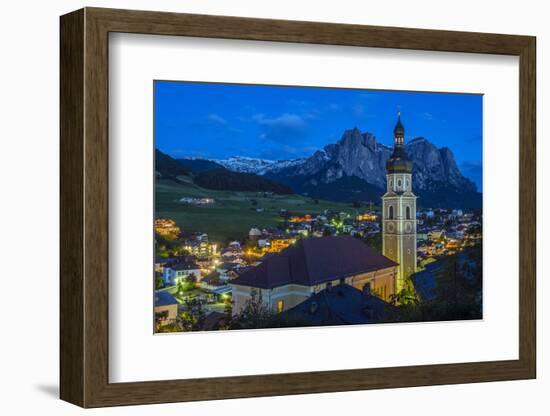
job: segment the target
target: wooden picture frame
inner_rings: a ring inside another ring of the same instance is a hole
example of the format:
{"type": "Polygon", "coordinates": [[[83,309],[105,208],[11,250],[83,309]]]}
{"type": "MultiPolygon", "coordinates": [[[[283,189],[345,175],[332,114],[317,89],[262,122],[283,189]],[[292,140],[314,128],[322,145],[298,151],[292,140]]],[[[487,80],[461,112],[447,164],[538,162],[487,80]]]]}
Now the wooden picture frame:
{"type": "Polygon", "coordinates": [[[536,41],[534,37],[523,36],[336,24],[92,8],[84,8],[61,17],[61,93],[61,166],[60,369],[60,395],[62,399],[83,407],[94,407],[327,392],[536,378],[536,273],[536,155],[535,132],[536,125],[535,66],[536,41]],[[108,37],[111,32],[288,42],[509,55],[519,56],[520,172],[519,359],[515,360],[298,373],[127,383],[109,383],[108,373],[108,133],[108,37]]]}

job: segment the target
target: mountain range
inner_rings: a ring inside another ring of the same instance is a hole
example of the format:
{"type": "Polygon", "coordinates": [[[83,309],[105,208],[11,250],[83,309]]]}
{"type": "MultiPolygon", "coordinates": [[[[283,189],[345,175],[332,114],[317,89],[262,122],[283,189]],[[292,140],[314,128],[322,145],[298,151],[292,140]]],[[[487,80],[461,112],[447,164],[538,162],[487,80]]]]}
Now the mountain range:
{"type": "MultiPolygon", "coordinates": [[[[275,161],[245,157],[210,160],[193,158],[177,159],[181,166],[190,171],[200,172],[224,169],[231,172],[258,176],[270,181],[291,188],[294,192],[316,198],[350,202],[355,201],[378,201],[384,191],[386,184],[386,162],[392,153],[392,148],[378,142],[373,134],[354,128],[345,131],[337,143],[327,145],[306,158],[291,160],[275,161]]],[[[475,184],[460,172],[451,150],[446,147],[438,148],[426,138],[419,137],[407,142],[405,149],[413,164],[413,190],[419,197],[417,205],[427,207],[464,208],[481,209],[482,195],[477,190],[475,184]]]]}

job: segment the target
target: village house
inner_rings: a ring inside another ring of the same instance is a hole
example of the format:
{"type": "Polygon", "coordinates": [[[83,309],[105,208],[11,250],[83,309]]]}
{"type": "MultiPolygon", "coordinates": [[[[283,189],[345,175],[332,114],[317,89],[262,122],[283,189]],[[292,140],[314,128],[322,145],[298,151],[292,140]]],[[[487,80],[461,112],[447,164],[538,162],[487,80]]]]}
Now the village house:
{"type": "Polygon", "coordinates": [[[214,204],[215,200],[212,198],[202,198],[186,197],[182,197],[184,198],[180,198],[180,202],[189,204],[198,205],[207,205],[214,204]]]}
{"type": "Polygon", "coordinates": [[[350,236],[328,237],[303,239],[279,253],[273,254],[266,258],[257,266],[248,270],[229,282],[232,292],[234,304],[233,313],[238,314],[253,296],[259,299],[274,312],[282,312],[298,305],[313,295],[329,287],[344,283],[362,291],[366,287],[374,294],[386,301],[396,292],[395,280],[397,263],[380,254],[360,240],[350,236]]]}
{"type": "Polygon", "coordinates": [[[311,296],[306,300],[293,308],[282,313],[281,318],[286,319],[299,325],[308,326],[339,325],[362,324],[369,324],[383,318],[387,312],[392,306],[378,297],[371,294],[368,285],[363,291],[343,283],[342,283],[333,287],[331,286],[311,296]]]}
{"type": "Polygon", "coordinates": [[[155,259],[154,268],[155,272],[163,273],[165,267],[169,267],[178,263],[183,262],[189,261],[193,261],[194,257],[187,255],[183,255],[181,256],[163,257],[157,256],[155,259]]]}
{"type": "Polygon", "coordinates": [[[225,284],[225,282],[221,280],[220,275],[218,272],[214,271],[205,276],[201,279],[200,286],[205,289],[210,290],[212,290],[216,288],[225,284]]]}
{"type": "Polygon", "coordinates": [[[365,213],[359,214],[356,216],[356,220],[359,221],[375,221],[378,219],[377,215],[372,213],[367,212],[365,213]]]}
{"type": "Polygon", "coordinates": [[[257,228],[251,228],[249,231],[249,239],[255,241],[259,239],[262,234],[262,232],[257,228]]]}
{"type": "Polygon", "coordinates": [[[231,272],[235,269],[241,266],[241,264],[236,262],[224,262],[216,266],[216,271],[220,274],[220,278],[224,280],[227,280],[234,276],[230,276],[227,274],[231,272]]]}
{"type": "Polygon", "coordinates": [[[296,239],[294,238],[278,238],[276,239],[272,239],[270,243],[270,245],[267,251],[271,253],[274,253],[279,252],[287,248],[291,245],[295,243],[296,239]]]}
{"type": "Polygon", "coordinates": [[[183,246],[184,250],[200,259],[208,259],[213,257],[217,255],[217,245],[208,241],[208,236],[205,234],[203,234],[198,236],[193,239],[186,240],[183,246]]]}
{"type": "Polygon", "coordinates": [[[187,258],[179,261],[175,263],[165,266],[163,270],[163,281],[166,286],[176,285],[179,280],[184,279],[189,276],[194,276],[197,281],[200,281],[201,277],[201,272],[199,267],[192,259],[187,258]]]}
{"type": "Polygon", "coordinates": [[[426,213],[426,217],[429,218],[434,218],[435,214],[433,210],[428,210],[426,213]]]}
{"type": "Polygon", "coordinates": [[[429,240],[434,241],[441,239],[445,237],[445,231],[443,230],[432,230],[427,233],[427,236],[429,240]]]}
{"type": "Polygon", "coordinates": [[[154,306],[155,321],[157,325],[162,326],[175,323],[177,318],[178,307],[178,303],[174,297],[169,293],[165,291],[155,291],[154,306]]]}
{"type": "Polygon", "coordinates": [[[240,242],[236,241],[233,241],[228,244],[228,249],[235,250],[241,250],[241,246],[240,242]]]}
{"type": "Polygon", "coordinates": [[[308,214],[306,214],[302,216],[293,216],[288,219],[289,222],[292,223],[299,223],[310,222],[313,220],[312,215],[308,214]]]}
{"type": "Polygon", "coordinates": [[[170,258],[156,257],[155,259],[154,268],[155,272],[157,272],[162,273],[164,269],[165,266],[170,263],[170,258]]]}
{"type": "Polygon", "coordinates": [[[155,232],[163,236],[171,238],[176,238],[181,232],[180,228],[177,226],[175,221],[171,219],[156,219],[154,224],[155,232]]]}

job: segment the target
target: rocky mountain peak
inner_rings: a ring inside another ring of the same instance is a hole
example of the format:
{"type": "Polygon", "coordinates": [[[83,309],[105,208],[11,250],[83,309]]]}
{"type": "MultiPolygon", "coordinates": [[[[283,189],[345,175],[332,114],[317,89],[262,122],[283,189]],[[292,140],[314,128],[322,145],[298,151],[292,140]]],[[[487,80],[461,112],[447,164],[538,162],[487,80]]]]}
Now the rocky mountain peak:
{"type": "MultiPolygon", "coordinates": [[[[216,160],[217,163],[232,171],[255,173],[259,175],[264,175],[299,190],[307,189],[308,194],[314,194],[315,189],[339,189],[338,183],[348,180],[347,185],[358,186],[358,182],[369,186],[370,192],[377,188],[382,194],[386,184],[386,163],[393,150],[391,147],[378,142],[374,134],[361,131],[356,127],[344,131],[340,139],[335,143],[326,145],[322,150],[315,151],[311,156],[301,159],[282,161],[273,161],[249,158],[230,158],[226,160],[216,160]]],[[[444,204],[459,203],[465,198],[470,198],[471,206],[479,206],[481,199],[474,183],[462,175],[457,165],[452,150],[446,147],[439,148],[424,137],[417,137],[405,143],[405,150],[413,163],[413,191],[434,206],[445,195],[449,196],[444,204]]]]}
{"type": "MultiPolygon", "coordinates": [[[[346,177],[355,177],[384,190],[386,183],[386,162],[392,153],[392,148],[379,143],[374,135],[368,132],[363,132],[356,128],[345,130],[341,138],[337,143],[327,145],[323,150],[315,152],[311,157],[307,158],[301,163],[286,169],[279,170],[276,175],[283,180],[295,183],[302,179],[319,183],[329,184],[346,177]]],[[[405,149],[408,155],[413,162],[413,183],[414,191],[420,194],[424,192],[434,192],[443,188],[476,193],[476,188],[474,183],[462,175],[457,165],[452,152],[449,148],[438,148],[434,144],[424,137],[418,137],[406,142],[405,149]]]]}

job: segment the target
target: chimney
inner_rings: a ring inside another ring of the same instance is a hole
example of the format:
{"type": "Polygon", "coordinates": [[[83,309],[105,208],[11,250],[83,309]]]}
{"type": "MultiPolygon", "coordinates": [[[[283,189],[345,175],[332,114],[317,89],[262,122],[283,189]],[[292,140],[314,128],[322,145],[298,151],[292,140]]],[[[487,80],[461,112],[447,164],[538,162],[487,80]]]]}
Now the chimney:
{"type": "Polygon", "coordinates": [[[309,310],[310,314],[314,314],[316,313],[318,309],[318,305],[317,302],[313,301],[310,304],[309,310]]]}

